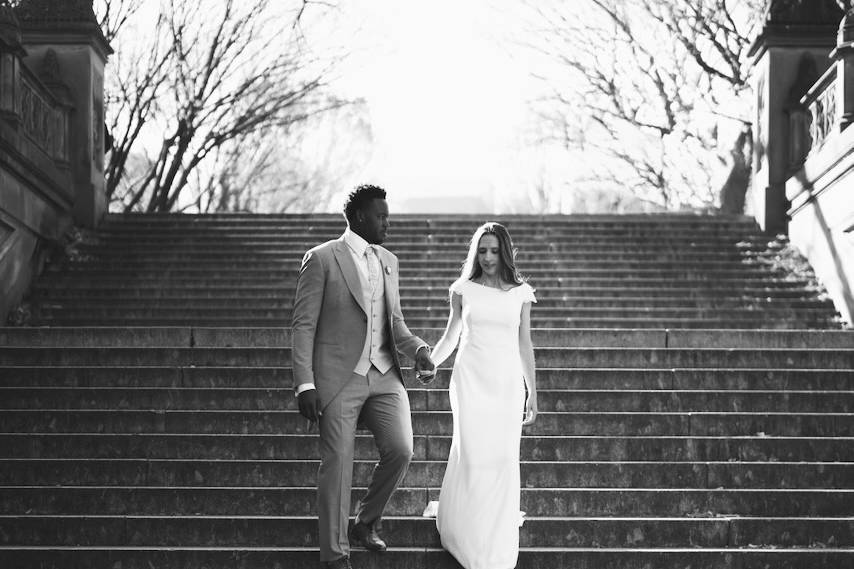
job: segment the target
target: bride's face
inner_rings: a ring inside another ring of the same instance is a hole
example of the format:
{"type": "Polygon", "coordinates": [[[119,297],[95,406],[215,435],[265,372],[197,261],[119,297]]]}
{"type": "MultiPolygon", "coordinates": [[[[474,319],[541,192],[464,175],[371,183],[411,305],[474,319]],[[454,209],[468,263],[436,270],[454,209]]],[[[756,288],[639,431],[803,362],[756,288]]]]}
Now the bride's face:
{"type": "Polygon", "coordinates": [[[492,234],[484,234],[479,241],[477,253],[477,260],[485,276],[492,277],[499,275],[502,267],[501,266],[500,247],[498,237],[492,234]]]}

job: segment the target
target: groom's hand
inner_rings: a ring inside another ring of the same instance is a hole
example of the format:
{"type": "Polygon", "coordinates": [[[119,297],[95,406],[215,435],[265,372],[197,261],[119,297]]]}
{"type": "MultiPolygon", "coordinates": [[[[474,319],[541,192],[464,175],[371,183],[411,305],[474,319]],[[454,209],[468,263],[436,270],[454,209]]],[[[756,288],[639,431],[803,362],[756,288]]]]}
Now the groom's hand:
{"type": "Polygon", "coordinates": [[[318,397],[316,389],[311,389],[304,391],[298,395],[298,405],[300,414],[312,423],[318,423],[321,415],[322,415],[320,398],[318,397]]]}
{"type": "Polygon", "coordinates": [[[430,356],[430,351],[428,347],[424,346],[418,350],[415,357],[415,368],[417,376],[420,382],[424,384],[430,383],[435,377],[435,365],[430,356]]]}

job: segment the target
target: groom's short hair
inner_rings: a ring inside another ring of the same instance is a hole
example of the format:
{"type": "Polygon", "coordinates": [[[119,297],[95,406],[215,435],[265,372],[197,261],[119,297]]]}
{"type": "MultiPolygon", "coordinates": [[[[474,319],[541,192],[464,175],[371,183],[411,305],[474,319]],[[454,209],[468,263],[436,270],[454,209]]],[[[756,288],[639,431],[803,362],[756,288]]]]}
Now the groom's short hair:
{"type": "Polygon", "coordinates": [[[344,206],[344,215],[348,222],[355,220],[355,212],[365,207],[372,199],[386,199],[386,191],[379,186],[367,184],[363,184],[358,186],[349,194],[344,206]]]}

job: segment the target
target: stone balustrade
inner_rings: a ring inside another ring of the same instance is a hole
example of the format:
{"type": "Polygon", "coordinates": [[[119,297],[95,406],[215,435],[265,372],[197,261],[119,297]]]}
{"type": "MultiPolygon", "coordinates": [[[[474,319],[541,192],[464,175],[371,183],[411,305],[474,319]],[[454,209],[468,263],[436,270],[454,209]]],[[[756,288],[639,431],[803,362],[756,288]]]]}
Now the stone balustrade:
{"type": "Polygon", "coordinates": [[[836,87],[837,67],[832,65],[818,81],[801,100],[802,105],[809,110],[810,122],[808,146],[810,154],[820,149],[826,138],[831,134],[838,123],[837,110],[837,91],[836,87]]]}
{"type": "Polygon", "coordinates": [[[54,160],[65,163],[69,161],[68,141],[69,137],[69,120],[70,108],[59,103],[46,87],[42,83],[29,68],[21,67],[22,72],[20,78],[20,105],[18,110],[20,114],[22,131],[54,160]]]}
{"type": "MultiPolygon", "coordinates": [[[[791,241],[808,259],[845,320],[850,323],[854,320],[854,129],[847,129],[854,120],[854,8],[841,21],[837,37],[837,46],[829,53],[832,64],[800,101],[809,111],[811,122],[807,144],[809,151],[803,164],[792,173],[786,183],[786,197],[788,201],[789,233],[791,241]]],[[[790,136],[797,136],[796,132],[790,132],[790,136]]]]}

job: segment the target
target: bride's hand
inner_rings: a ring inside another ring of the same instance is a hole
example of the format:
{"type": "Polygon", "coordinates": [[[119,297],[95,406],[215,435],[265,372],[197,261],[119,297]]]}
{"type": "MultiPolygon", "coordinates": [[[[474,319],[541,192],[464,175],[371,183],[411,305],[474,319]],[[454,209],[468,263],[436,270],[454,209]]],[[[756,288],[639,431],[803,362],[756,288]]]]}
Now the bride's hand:
{"type": "Polygon", "coordinates": [[[523,421],[522,426],[528,426],[532,425],[535,421],[538,413],[537,400],[536,392],[533,394],[528,396],[526,400],[525,407],[525,417],[523,421]]]}

